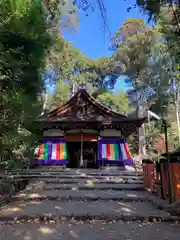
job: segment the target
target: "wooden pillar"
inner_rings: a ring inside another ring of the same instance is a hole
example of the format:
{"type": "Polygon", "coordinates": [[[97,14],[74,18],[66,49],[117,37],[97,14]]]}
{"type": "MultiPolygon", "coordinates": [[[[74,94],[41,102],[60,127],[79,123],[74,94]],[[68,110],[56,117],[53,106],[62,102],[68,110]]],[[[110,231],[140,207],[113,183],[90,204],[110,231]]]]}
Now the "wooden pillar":
{"type": "Polygon", "coordinates": [[[80,167],[84,166],[83,165],[83,133],[81,130],[81,143],[80,156],[80,167]]]}
{"type": "MultiPolygon", "coordinates": [[[[100,131],[98,128],[98,134],[97,145],[97,149],[96,160],[96,164],[98,164],[98,160],[100,160],[99,157],[99,153],[100,155],[99,150],[100,152],[99,145],[99,141],[101,137],[100,135],[100,131]]],[[[98,165],[97,167],[99,168],[101,166],[98,165]]]]}

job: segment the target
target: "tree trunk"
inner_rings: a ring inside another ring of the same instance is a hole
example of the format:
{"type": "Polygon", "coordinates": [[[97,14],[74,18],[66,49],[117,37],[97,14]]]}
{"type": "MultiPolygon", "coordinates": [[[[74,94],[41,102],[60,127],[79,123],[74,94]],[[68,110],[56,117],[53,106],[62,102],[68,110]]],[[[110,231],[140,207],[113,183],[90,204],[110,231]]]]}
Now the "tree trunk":
{"type": "MultiPolygon", "coordinates": [[[[143,123],[139,129],[139,155],[143,157],[147,156],[146,145],[146,137],[145,128],[145,124],[143,123]]],[[[138,104],[138,108],[137,115],[138,113],[138,118],[143,118],[145,115],[145,108],[144,104],[140,103],[138,104]]]]}
{"type": "MultiPolygon", "coordinates": [[[[147,156],[146,145],[146,141],[145,128],[145,124],[144,125],[143,123],[139,129],[138,133],[139,145],[139,155],[143,157],[146,156],[147,156]]],[[[137,74],[135,78],[134,86],[136,90],[137,100],[136,99],[137,103],[137,117],[139,118],[143,118],[145,114],[145,106],[141,99],[141,97],[139,98],[137,90],[138,86],[138,82],[137,80],[139,76],[139,71],[137,71],[137,74]]]]}
{"type": "Polygon", "coordinates": [[[180,141],[180,126],[179,115],[179,111],[178,96],[179,95],[178,92],[176,96],[176,92],[174,95],[174,102],[175,106],[176,118],[177,123],[178,133],[179,143],[180,141]]]}

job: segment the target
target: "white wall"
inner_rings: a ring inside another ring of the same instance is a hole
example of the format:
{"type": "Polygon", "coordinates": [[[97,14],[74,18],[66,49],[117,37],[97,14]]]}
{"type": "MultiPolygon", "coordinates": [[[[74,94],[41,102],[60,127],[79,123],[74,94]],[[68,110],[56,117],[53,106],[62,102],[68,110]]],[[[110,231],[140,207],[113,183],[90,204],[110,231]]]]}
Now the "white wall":
{"type": "Polygon", "coordinates": [[[48,137],[57,137],[64,136],[64,131],[57,129],[47,129],[49,130],[44,130],[43,132],[43,136],[48,137]]]}
{"type": "Polygon", "coordinates": [[[110,129],[106,129],[108,130],[100,131],[100,136],[103,137],[121,137],[121,131],[120,130],[110,129]]]}
{"type": "Polygon", "coordinates": [[[89,134],[98,134],[98,132],[92,129],[81,129],[83,130],[76,129],[78,130],[74,129],[72,130],[67,131],[67,134],[80,133],[81,132],[89,134]]]}
{"type": "MultiPolygon", "coordinates": [[[[63,131],[59,129],[47,129],[49,130],[44,130],[43,132],[43,136],[48,137],[48,136],[51,137],[60,137],[64,136],[64,131],[63,131]]],[[[100,136],[103,137],[121,137],[121,131],[119,130],[112,129],[108,129],[106,130],[100,131],[100,136]]],[[[84,128],[83,133],[92,134],[98,134],[98,132],[92,129],[85,129],[84,128]]],[[[76,129],[72,130],[67,131],[67,134],[80,133],[80,130],[76,129]]]]}

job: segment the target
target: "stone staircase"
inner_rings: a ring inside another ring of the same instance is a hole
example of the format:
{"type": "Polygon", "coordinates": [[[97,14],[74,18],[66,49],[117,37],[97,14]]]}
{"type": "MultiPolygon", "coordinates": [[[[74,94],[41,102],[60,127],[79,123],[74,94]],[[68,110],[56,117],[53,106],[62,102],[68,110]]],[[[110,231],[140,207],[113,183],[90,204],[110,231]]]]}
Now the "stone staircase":
{"type": "MultiPolygon", "coordinates": [[[[7,234],[13,239],[25,239],[25,235],[21,234],[21,238],[16,238],[12,231],[12,226],[18,231],[22,232],[26,226],[30,230],[32,235],[30,239],[55,239],[54,234],[59,234],[59,231],[66,235],[58,235],[57,239],[101,239],[104,233],[103,229],[106,225],[106,232],[109,228],[108,237],[113,228],[115,238],[108,238],[105,234],[105,239],[140,239],[131,233],[133,228],[139,230],[139,221],[144,223],[144,228],[148,230],[149,222],[155,222],[160,221],[167,225],[165,222],[172,221],[171,216],[165,212],[157,209],[152,203],[151,195],[143,189],[142,173],[122,168],[86,169],[68,169],[55,166],[53,167],[43,167],[26,171],[12,171],[7,174],[14,179],[28,179],[29,183],[24,190],[11,197],[11,202],[5,206],[1,207],[0,220],[2,229],[6,232],[6,236],[2,239],[8,239],[7,234]],[[89,228],[86,231],[87,225],[97,230],[93,236],[89,228]],[[74,230],[70,230],[69,224],[73,226],[76,230],[82,232],[79,236],[74,230]],[[45,232],[37,230],[43,227],[46,229],[45,232]],[[102,233],[97,237],[97,231],[102,233]],[[129,222],[132,222],[130,227],[129,222]],[[121,229],[124,225],[124,230],[121,229]],[[62,230],[57,230],[58,227],[62,230]],[[121,226],[119,228],[118,222],[121,226]],[[54,229],[55,233],[51,231],[54,229]],[[47,233],[48,231],[53,233],[47,233]],[[129,237],[134,236],[134,238],[129,237]]],[[[172,239],[179,239],[180,229],[176,236],[172,239]]],[[[154,228],[153,233],[157,227],[157,223],[153,223],[154,228]]],[[[159,235],[159,239],[166,239],[162,236],[159,235]]],[[[166,226],[171,230],[170,225],[166,226]]],[[[171,232],[175,235],[175,230],[171,232]]],[[[157,238],[159,233],[156,233],[157,238]]],[[[146,235],[143,236],[148,239],[146,235]]]]}

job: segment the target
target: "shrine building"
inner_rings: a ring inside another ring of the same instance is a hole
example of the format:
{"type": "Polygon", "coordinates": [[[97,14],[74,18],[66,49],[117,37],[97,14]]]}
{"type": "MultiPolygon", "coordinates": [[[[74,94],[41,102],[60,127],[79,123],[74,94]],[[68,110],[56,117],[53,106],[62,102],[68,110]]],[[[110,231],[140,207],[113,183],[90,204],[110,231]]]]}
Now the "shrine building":
{"type": "Polygon", "coordinates": [[[71,168],[78,168],[82,167],[87,168],[97,168],[106,165],[131,165],[133,161],[126,142],[126,138],[137,130],[145,120],[144,118],[141,119],[128,117],[111,110],[100,103],[91,96],[88,93],[85,89],[79,89],[70,99],[66,104],[40,116],[34,121],[33,130],[40,133],[41,139],[39,145],[36,149],[35,159],[33,160],[33,164],[46,165],[64,165],[71,168]]]}

